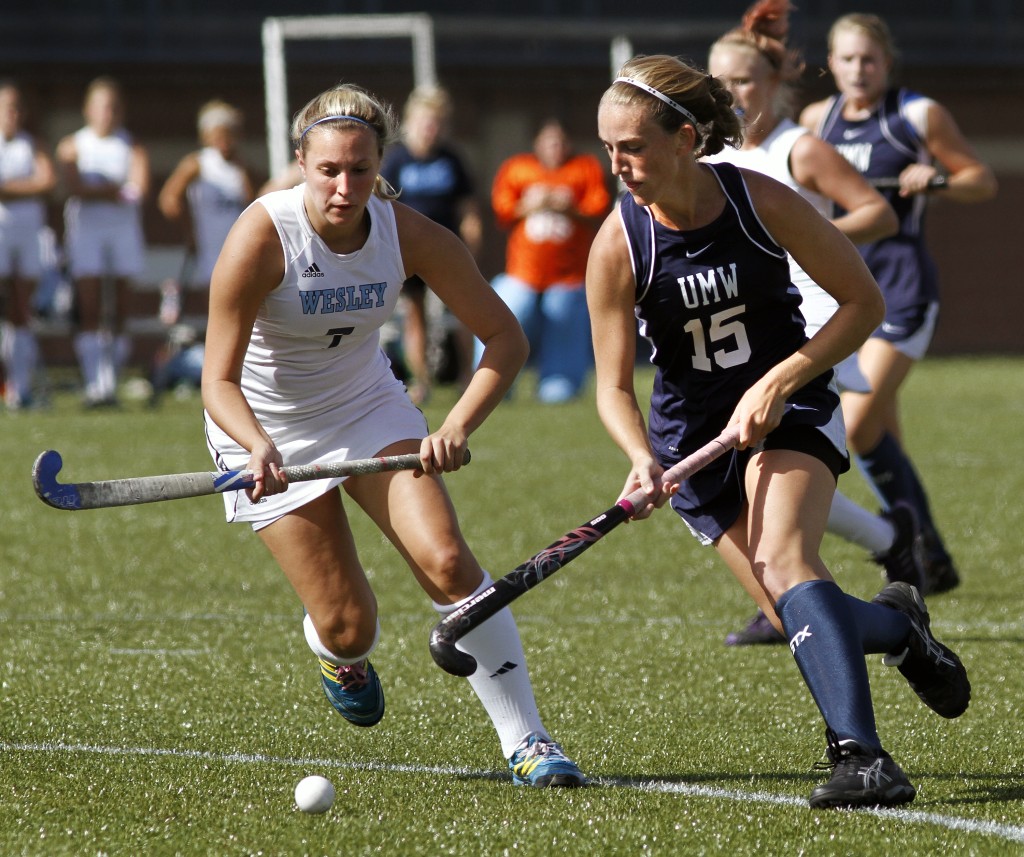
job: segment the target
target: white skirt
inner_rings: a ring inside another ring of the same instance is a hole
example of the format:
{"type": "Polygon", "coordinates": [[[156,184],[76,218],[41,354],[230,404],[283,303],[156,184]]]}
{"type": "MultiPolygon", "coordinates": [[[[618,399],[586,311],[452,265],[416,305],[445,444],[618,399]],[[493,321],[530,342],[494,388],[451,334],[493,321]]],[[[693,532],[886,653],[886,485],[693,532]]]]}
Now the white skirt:
{"type": "MultiPolygon", "coordinates": [[[[411,402],[402,383],[394,379],[360,397],[358,401],[314,416],[290,421],[274,418],[260,421],[281,453],[285,465],[306,465],[378,457],[380,452],[395,442],[411,439],[421,440],[428,432],[425,416],[411,402]]],[[[232,522],[249,522],[256,531],[332,490],[348,477],[337,477],[292,483],[287,490],[252,503],[244,491],[223,493],[227,521],[232,522]]],[[[226,434],[205,414],[207,444],[218,468],[225,471],[245,469],[251,455],[226,434]]]]}

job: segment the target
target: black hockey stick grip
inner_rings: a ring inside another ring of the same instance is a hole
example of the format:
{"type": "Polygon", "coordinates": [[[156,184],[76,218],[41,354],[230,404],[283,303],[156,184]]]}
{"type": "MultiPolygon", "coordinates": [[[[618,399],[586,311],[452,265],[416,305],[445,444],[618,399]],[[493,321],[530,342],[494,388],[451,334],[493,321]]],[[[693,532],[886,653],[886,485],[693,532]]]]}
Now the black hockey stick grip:
{"type": "MultiPolygon", "coordinates": [[[[868,178],[868,183],[873,187],[877,189],[897,189],[901,186],[899,177],[868,178]]],[[[937,175],[930,180],[927,188],[936,190],[948,187],[948,181],[945,176],[937,175]]]]}
{"type": "MultiPolygon", "coordinates": [[[[433,659],[442,669],[456,676],[470,676],[476,671],[477,663],[472,656],[456,647],[457,642],[492,616],[563,567],[620,524],[630,518],[649,499],[642,489],[637,489],[598,516],[568,533],[523,563],[438,622],[431,632],[429,646],[433,659]]],[[[664,472],[662,482],[678,482],[687,478],[736,445],[739,439],[738,427],[729,427],[709,443],[664,472]]]]}

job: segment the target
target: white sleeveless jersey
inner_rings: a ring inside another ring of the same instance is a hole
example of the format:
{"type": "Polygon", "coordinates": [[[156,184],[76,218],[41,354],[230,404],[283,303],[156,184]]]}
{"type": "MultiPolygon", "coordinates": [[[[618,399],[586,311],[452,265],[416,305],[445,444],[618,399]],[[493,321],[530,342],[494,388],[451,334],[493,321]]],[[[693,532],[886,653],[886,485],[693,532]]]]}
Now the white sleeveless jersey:
{"type": "MultiPolygon", "coordinates": [[[[77,170],[84,185],[96,185],[106,182],[121,185],[127,182],[131,165],[133,141],[131,136],[125,129],[119,129],[101,138],[90,127],[84,127],[74,134],[77,170]]],[[[67,206],[68,217],[75,220],[87,218],[100,224],[121,224],[134,217],[139,206],[137,201],[87,200],[72,197],[67,206]]]]}
{"type": "Polygon", "coordinates": [[[199,174],[189,185],[187,193],[192,219],[196,250],[195,268],[192,279],[195,284],[208,285],[218,256],[229,231],[248,202],[245,173],[240,166],[225,159],[219,150],[207,146],[198,153],[199,174]]]}
{"type": "MultiPolygon", "coordinates": [[[[800,185],[793,176],[790,169],[790,156],[796,141],[810,131],[788,119],[782,119],[765,140],[756,148],[744,150],[727,147],[719,154],[707,157],[706,161],[719,163],[724,162],[765,174],[796,191],[827,219],[831,217],[833,208],[831,200],[800,185]]],[[[838,306],[834,298],[818,286],[790,256],[789,260],[791,280],[799,289],[803,298],[801,309],[807,323],[808,335],[812,334],[830,318],[838,306]]]]}
{"type": "Polygon", "coordinates": [[[303,204],[304,184],[287,190],[270,193],[255,201],[269,212],[280,236],[285,258],[285,273],[281,284],[266,297],[258,313],[243,364],[242,388],[256,416],[291,420],[341,407],[359,407],[359,399],[380,385],[396,382],[380,343],[379,330],[394,311],[405,276],[392,204],[372,195],[367,208],[371,223],[368,239],[362,248],[350,254],[334,254],[312,228],[303,204]]]}
{"type": "MultiPolygon", "coordinates": [[[[23,132],[17,132],[10,140],[0,136],[0,183],[31,177],[35,171],[35,146],[31,136],[23,132]]],[[[0,229],[17,228],[22,231],[38,231],[45,224],[45,205],[41,197],[31,197],[14,200],[0,201],[0,229]]]]}

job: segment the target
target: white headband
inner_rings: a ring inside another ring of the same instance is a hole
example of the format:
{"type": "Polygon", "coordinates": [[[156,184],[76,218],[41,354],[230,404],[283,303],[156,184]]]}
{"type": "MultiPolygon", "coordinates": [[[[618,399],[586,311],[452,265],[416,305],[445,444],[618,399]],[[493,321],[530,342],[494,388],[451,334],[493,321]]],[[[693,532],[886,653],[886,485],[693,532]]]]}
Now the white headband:
{"type": "Polygon", "coordinates": [[[204,132],[221,127],[237,127],[241,125],[240,113],[235,109],[225,105],[212,107],[204,112],[198,122],[198,131],[204,132]]]}
{"type": "Polygon", "coordinates": [[[647,84],[633,78],[627,77],[618,77],[612,83],[625,83],[641,89],[673,108],[681,114],[693,124],[696,129],[698,126],[698,122],[695,116],[689,111],[663,93],[647,84]]]}
{"type": "Polygon", "coordinates": [[[322,123],[337,120],[351,120],[371,128],[372,129],[371,125],[363,119],[349,115],[334,115],[325,117],[310,124],[302,133],[299,139],[303,139],[310,129],[322,123]]]}

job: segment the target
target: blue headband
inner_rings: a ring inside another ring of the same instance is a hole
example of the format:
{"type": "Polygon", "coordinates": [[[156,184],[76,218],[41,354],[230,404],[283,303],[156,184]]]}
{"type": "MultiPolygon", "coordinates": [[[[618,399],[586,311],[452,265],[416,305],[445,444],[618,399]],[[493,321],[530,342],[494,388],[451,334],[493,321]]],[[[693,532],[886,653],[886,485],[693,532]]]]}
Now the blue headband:
{"type": "Polygon", "coordinates": [[[320,119],[310,124],[302,133],[299,138],[301,141],[309,131],[316,126],[326,122],[338,120],[351,120],[373,129],[371,125],[363,119],[349,115],[332,115],[320,119]]]}

